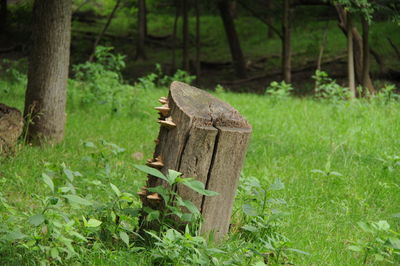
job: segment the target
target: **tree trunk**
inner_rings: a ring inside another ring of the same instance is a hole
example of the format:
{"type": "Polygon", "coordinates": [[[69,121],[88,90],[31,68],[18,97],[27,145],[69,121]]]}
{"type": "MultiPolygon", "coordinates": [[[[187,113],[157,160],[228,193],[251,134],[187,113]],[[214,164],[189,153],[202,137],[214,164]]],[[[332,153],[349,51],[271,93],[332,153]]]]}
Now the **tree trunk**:
{"type": "Polygon", "coordinates": [[[197,79],[201,78],[200,77],[201,72],[200,55],[200,48],[201,50],[200,43],[200,15],[199,4],[199,0],[195,0],[195,4],[196,22],[196,50],[195,71],[197,79]]]}
{"type": "MultiPolygon", "coordinates": [[[[338,14],[339,20],[339,26],[348,39],[349,33],[349,29],[351,32],[350,35],[352,36],[353,52],[354,60],[353,58],[355,77],[355,85],[359,84],[359,86],[363,84],[363,53],[364,49],[363,48],[363,40],[361,36],[353,24],[350,30],[347,24],[347,13],[341,5],[335,5],[338,14]]],[[[366,81],[367,87],[370,91],[374,90],[373,84],[369,72],[366,76],[366,81]]]]}
{"type": "Polygon", "coordinates": [[[176,10],[174,22],[173,26],[172,41],[172,55],[171,70],[171,75],[173,75],[172,71],[173,72],[177,71],[176,70],[176,56],[177,38],[177,28],[179,17],[180,12],[180,8],[179,1],[175,0],[175,4],[176,10]]]}
{"type": "Polygon", "coordinates": [[[367,20],[362,16],[361,20],[362,24],[363,33],[362,37],[363,57],[362,63],[363,61],[362,74],[362,85],[364,89],[367,89],[370,94],[375,94],[375,90],[370,78],[370,61],[369,54],[370,56],[369,49],[369,24],[367,20]]]}
{"type": "Polygon", "coordinates": [[[28,84],[25,99],[25,105],[24,116],[27,120],[28,125],[28,139],[38,144],[48,142],[56,143],[62,141],[64,135],[64,131],[66,116],[65,112],[67,83],[69,63],[71,30],[71,0],[36,0],[34,3],[33,15],[32,44],[32,50],[29,63],[28,78],[28,84]]]}
{"type": "Polygon", "coordinates": [[[283,3],[282,29],[283,34],[282,43],[282,67],[283,79],[286,83],[290,83],[291,81],[291,38],[290,17],[290,7],[289,0],[284,0],[283,3]]]}
{"type": "MultiPolygon", "coordinates": [[[[95,55],[96,49],[97,46],[107,30],[114,16],[116,11],[118,8],[121,1],[122,0],[117,0],[117,1],[112,11],[109,16],[105,25],[102,30],[97,37],[94,42],[92,52],[88,60],[89,61],[93,61],[95,55]]],[[[70,0],[66,0],[68,1],[70,0]]]]}
{"type": "Polygon", "coordinates": [[[188,4],[188,0],[182,0],[182,15],[183,19],[182,30],[183,43],[182,58],[182,67],[185,71],[189,71],[189,19],[188,8],[189,10],[188,4]]]}
{"type": "Polygon", "coordinates": [[[231,3],[229,0],[218,1],[218,8],[220,12],[221,17],[223,21],[225,30],[227,37],[231,53],[232,58],[236,73],[237,77],[242,78],[247,78],[246,69],[246,65],[245,61],[240,44],[240,43],[235,27],[232,15],[230,10],[232,1],[231,3]]]}
{"type": "Polygon", "coordinates": [[[0,0],[0,33],[2,33],[6,31],[7,18],[8,12],[7,4],[7,0],[0,0]]]}
{"type": "Polygon", "coordinates": [[[354,54],[353,47],[352,20],[351,16],[349,12],[347,12],[347,49],[348,69],[348,76],[349,90],[350,88],[352,98],[355,98],[356,96],[355,76],[354,69],[354,54]]]}
{"type": "MultiPolygon", "coordinates": [[[[164,104],[161,108],[167,112],[160,114],[162,118],[159,122],[161,125],[153,158],[148,160],[148,166],[157,168],[165,174],[171,169],[181,172],[183,177],[191,177],[205,184],[205,188],[220,193],[216,196],[206,197],[181,185],[177,185],[177,193],[185,200],[191,201],[201,213],[204,220],[201,229],[203,233],[213,232],[216,240],[222,239],[229,230],[232,209],[241,169],[252,130],[247,121],[230,105],[217,99],[203,90],[195,88],[183,83],[174,81],[171,85],[168,98],[159,100],[164,104]]],[[[162,210],[164,204],[156,193],[152,193],[146,189],[165,184],[162,180],[153,176],[148,176],[147,187],[140,193],[143,206],[155,209],[162,210]]],[[[150,227],[158,227],[150,223],[150,227]]],[[[149,227],[145,222],[143,227],[149,227]]]]}
{"type": "Polygon", "coordinates": [[[145,60],[147,57],[146,58],[145,48],[146,28],[146,7],[145,0],[138,0],[138,17],[137,26],[138,26],[137,30],[138,34],[137,39],[137,46],[135,60],[141,59],[145,60]]]}
{"type": "Polygon", "coordinates": [[[270,26],[273,25],[272,8],[273,8],[272,4],[272,0],[266,0],[266,4],[267,12],[268,14],[266,19],[268,23],[267,25],[268,29],[267,35],[268,39],[272,39],[274,36],[274,31],[273,27],[270,26]]]}

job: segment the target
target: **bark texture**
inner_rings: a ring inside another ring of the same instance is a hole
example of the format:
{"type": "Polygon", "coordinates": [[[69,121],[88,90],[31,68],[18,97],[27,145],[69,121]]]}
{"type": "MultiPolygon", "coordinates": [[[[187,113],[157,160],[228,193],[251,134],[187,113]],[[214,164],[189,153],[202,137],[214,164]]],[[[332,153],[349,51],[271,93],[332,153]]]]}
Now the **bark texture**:
{"type": "Polygon", "coordinates": [[[224,26],[228,41],[237,77],[242,78],[246,78],[247,74],[246,73],[246,65],[245,61],[238,36],[236,31],[232,14],[231,9],[232,2],[228,0],[218,1],[218,7],[224,26]]]}
{"type": "MultiPolygon", "coordinates": [[[[183,186],[178,186],[178,192],[184,199],[191,200],[202,213],[204,220],[201,231],[207,233],[213,232],[216,239],[221,239],[229,230],[232,208],[240,173],[251,132],[251,127],[247,122],[234,108],[203,91],[180,82],[172,82],[166,105],[170,109],[169,113],[163,115],[163,119],[171,121],[177,126],[171,127],[166,127],[162,125],[160,131],[155,150],[154,156],[149,165],[155,161],[162,162],[161,172],[167,173],[168,169],[173,169],[183,173],[183,177],[192,177],[206,184],[207,189],[218,192],[219,196],[211,197],[205,197],[183,186]]],[[[147,187],[162,185],[162,180],[149,176],[147,187]]],[[[142,197],[144,206],[155,206],[146,195],[142,197]]]]}
{"type": "Polygon", "coordinates": [[[353,46],[352,51],[353,49],[355,80],[355,85],[361,85],[365,84],[365,86],[370,92],[374,92],[374,87],[369,72],[365,77],[365,83],[364,82],[363,68],[364,66],[363,61],[364,55],[363,57],[364,52],[371,50],[369,49],[364,49],[363,44],[363,38],[359,33],[356,28],[351,22],[350,19],[351,26],[348,25],[348,18],[347,13],[343,7],[337,4],[335,7],[337,11],[339,19],[339,26],[348,39],[350,35],[352,39],[351,41],[353,46]]]}
{"type": "Polygon", "coordinates": [[[353,44],[352,23],[351,15],[347,12],[347,50],[348,70],[348,85],[351,92],[353,98],[356,97],[356,93],[354,63],[354,57],[353,44]]]}
{"type": "Polygon", "coordinates": [[[71,0],[36,0],[34,4],[33,17],[34,22],[32,35],[33,43],[28,72],[28,83],[25,100],[24,117],[33,122],[28,124],[28,139],[36,143],[51,142],[59,142],[63,139],[66,116],[65,111],[70,48],[71,10],[71,0]]]}
{"type": "Polygon", "coordinates": [[[21,112],[18,110],[0,103],[0,155],[5,154],[12,150],[13,146],[15,146],[17,140],[22,133],[23,125],[23,118],[21,112]]]}

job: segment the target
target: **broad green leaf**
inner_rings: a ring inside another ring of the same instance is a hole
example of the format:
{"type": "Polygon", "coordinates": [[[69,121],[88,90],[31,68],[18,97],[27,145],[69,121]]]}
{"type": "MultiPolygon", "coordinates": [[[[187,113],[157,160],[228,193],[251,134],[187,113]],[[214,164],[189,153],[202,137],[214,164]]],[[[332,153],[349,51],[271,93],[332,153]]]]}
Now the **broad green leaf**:
{"type": "Polygon", "coordinates": [[[285,188],[283,187],[285,187],[283,182],[279,179],[276,179],[274,183],[270,185],[269,189],[272,190],[276,191],[277,190],[281,190],[285,188]]]}
{"type": "Polygon", "coordinates": [[[48,185],[52,192],[54,193],[54,184],[52,180],[46,173],[42,173],[42,177],[44,182],[48,185]]]}
{"type": "Polygon", "coordinates": [[[70,170],[68,168],[64,168],[63,171],[66,176],[69,180],[71,182],[73,182],[74,178],[74,173],[70,170]]]}
{"type": "Polygon", "coordinates": [[[258,230],[258,228],[254,226],[250,225],[245,225],[241,227],[242,229],[248,231],[253,232],[257,232],[258,230]]]}
{"type": "Polygon", "coordinates": [[[68,194],[70,195],[63,195],[64,198],[68,199],[70,203],[83,205],[88,206],[89,206],[93,204],[89,201],[83,198],[76,195],[68,194]]]}
{"type": "Polygon", "coordinates": [[[338,172],[332,171],[333,172],[329,172],[329,175],[340,176],[344,176],[342,174],[338,172]]]}
{"type": "Polygon", "coordinates": [[[200,181],[189,178],[187,178],[181,183],[188,187],[197,192],[200,194],[207,196],[215,196],[220,194],[214,191],[206,190],[204,184],[201,182],[200,181]]]}
{"type": "Polygon", "coordinates": [[[351,246],[348,246],[348,250],[349,249],[356,252],[361,252],[362,250],[362,248],[358,246],[353,245],[349,245],[351,246]]]}
{"type": "Polygon", "coordinates": [[[200,213],[200,211],[198,209],[191,201],[187,200],[182,200],[180,201],[181,205],[180,206],[186,207],[190,212],[196,215],[199,215],[200,213]]]}
{"type": "Polygon", "coordinates": [[[92,218],[90,218],[85,225],[85,227],[86,227],[94,228],[99,226],[103,223],[102,222],[96,219],[92,218]]]}
{"type": "Polygon", "coordinates": [[[35,215],[30,217],[29,219],[29,223],[30,223],[35,226],[39,226],[41,224],[45,221],[45,216],[44,218],[43,214],[37,214],[35,215]]]}
{"type": "Polygon", "coordinates": [[[121,239],[127,246],[128,248],[129,246],[129,237],[126,232],[122,231],[121,232],[120,230],[119,235],[121,239]]]}
{"type": "Polygon", "coordinates": [[[390,226],[388,222],[384,220],[380,220],[382,221],[379,221],[375,224],[377,225],[379,230],[384,231],[388,231],[390,228],[390,226]]]}
{"type": "Polygon", "coordinates": [[[86,147],[93,148],[97,148],[97,146],[92,142],[84,142],[84,146],[86,147]]]}
{"type": "Polygon", "coordinates": [[[11,232],[10,232],[3,237],[3,239],[10,241],[20,240],[26,238],[27,236],[19,231],[13,231],[11,232]]]}
{"type": "Polygon", "coordinates": [[[87,242],[87,239],[82,235],[77,232],[73,231],[70,231],[69,234],[76,237],[77,238],[85,242],[87,242]]]}
{"type": "Polygon", "coordinates": [[[314,169],[310,171],[313,173],[317,173],[326,175],[326,172],[323,171],[318,169],[314,169]]]}
{"type": "Polygon", "coordinates": [[[244,213],[249,216],[257,216],[258,214],[257,210],[251,205],[249,204],[243,204],[242,207],[244,213]]]}
{"type": "Polygon", "coordinates": [[[52,258],[55,259],[59,257],[59,252],[57,248],[56,247],[52,247],[54,248],[51,248],[50,253],[52,258]]]}
{"type": "Polygon", "coordinates": [[[394,249],[400,250],[400,239],[398,238],[391,237],[390,236],[389,241],[391,245],[394,249]]]}
{"type": "Polygon", "coordinates": [[[293,248],[287,248],[287,250],[295,252],[301,254],[306,255],[310,255],[310,253],[297,249],[293,248]]]}
{"type": "Polygon", "coordinates": [[[158,210],[154,210],[148,207],[144,207],[143,210],[147,213],[147,217],[145,218],[149,221],[152,221],[158,219],[160,215],[160,212],[158,210]]]}
{"type": "Polygon", "coordinates": [[[112,189],[118,198],[119,197],[121,196],[121,192],[120,191],[114,184],[110,183],[110,185],[112,189]]]}
{"type": "Polygon", "coordinates": [[[134,165],[134,167],[141,171],[153,176],[156,177],[160,178],[164,180],[169,183],[169,181],[165,175],[158,170],[155,169],[144,165],[134,165]]]}
{"type": "Polygon", "coordinates": [[[181,176],[181,173],[171,169],[170,170],[169,168],[168,173],[169,184],[174,184],[177,177],[181,176]]]}
{"type": "Polygon", "coordinates": [[[122,209],[122,210],[124,213],[133,217],[138,217],[140,213],[140,209],[128,208],[124,208],[126,209],[122,209]]]}

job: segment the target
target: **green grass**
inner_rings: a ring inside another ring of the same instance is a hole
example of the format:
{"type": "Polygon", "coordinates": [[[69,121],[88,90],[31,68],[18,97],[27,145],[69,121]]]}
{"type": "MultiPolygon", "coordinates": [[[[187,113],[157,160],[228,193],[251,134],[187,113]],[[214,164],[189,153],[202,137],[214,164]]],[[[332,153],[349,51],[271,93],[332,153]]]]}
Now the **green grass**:
{"type": "MultiPolygon", "coordinates": [[[[255,176],[265,185],[280,177],[286,188],[279,194],[289,203],[285,208],[290,214],[286,217],[280,230],[293,242],[293,247],[308,252],[309,256],[297,256],[292,259],[298,265],[361,265],[362,258],[346,248],[351,241],[367,237],[358,227],[356,222],[386,220],[399,232],[400,222],[391,216],[399,211],[400,194],[399,187],[400,167],[391,172],[384,168],[384,163],[378,159],[389,155],[400,155],[400,107],[397,102],[384,105],[360,101],[335,103],[320,102],[310,99],[288,99],[274,100],[268,97],[248,94],[218,93],[216,96],[232,104],[248,119],[254,130],[243,170],[244,177],[255,176]],[[339,172],[342,176],[325,176],[312,172],[313,168],[324,170],[328,161],[331,165],[331,171],[339,172]]],[[[14,157],[0,161],[0,190],[9,203],[22,212],[34,214],[39,203],[32,195],[47,195],[50,189],[42,182],[41,173],[45,170],[44,161],[59,164],[63,162],[71,168],[84,174],[84,178],[77,180],[78,194],[96,198],[105,198],[107,187],[88,185],[87,180],[99,180],[105,184],[111,182],[123,190],[134,194],[144,183],[146,176],[133,168],[133,164],[143,164],[146,158],[150,158],[154,148],[153,140],[158,134],[157,116],[152,107],[157,105],[157,98],[168,93],[166,89],[156,89],[139,92],[133,109],[130,113],[111,116],[102,106],[86,107],[69,106],[65,141],[59,145],[41,148],[21,145],[14,157]],[[126,153],[111,159],[113,176],[103,177],[98,175],[94,166],[81,160],[89,151],[82,146],[83,141],[97,141],[102,139],[114,143],[126,149],[126,153]],[[144,158],[138,160],[131,157],[134,152],[144,153],[144,158]]],[[[125,252],[123,247],[115,250],[105,249],[102,254],[97,251],[79,258],[81,263],[112,265],[124,264],[128,261],[135,261],[139,264],[149,263],[145,253],[125,252]]],[[[23,93],[19,90],[13,90],[9,93],[0,93],[2,102],[22,108],[23,104],[23,93]]],[[[228,239],[221,247],[235,244],[234,239],[228,239]]]]}

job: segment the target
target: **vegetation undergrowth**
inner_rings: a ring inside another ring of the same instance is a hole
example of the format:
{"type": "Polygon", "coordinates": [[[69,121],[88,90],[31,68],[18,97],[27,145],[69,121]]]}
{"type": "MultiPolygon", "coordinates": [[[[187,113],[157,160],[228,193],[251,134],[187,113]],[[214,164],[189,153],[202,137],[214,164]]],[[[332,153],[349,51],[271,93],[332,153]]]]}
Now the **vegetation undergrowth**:
{"type": "MultiPolygon", "coordinates": [[[[160,96],[166,95],[170,78],[159,72],[144,78],[134,86],[126,85],[119,74],[123,66],[123,58],[111,54],[109,48],[101,48],[96,62],[75,67],[76,79],[70,81],[67,132],[65,141],[61,145],[39,148],[20,144],[14,157],[0,159],[0,264],[123,264],[128,261],[141,265],[159,264],[166,265],[231,265],[298,264],[351,265],[388,263],[399,264],[399,203],[400,145],[400,112],[398,98],[390,84],[369,99],[347,101],[341,92],[346,90],[338,86],[325,74],[317,73],[317,89],[322,93],[315,99],[290,98],[291,84],[272,83],[265,95],[227,93],[220,85],[216,96],[235,106],[253,125],[253,134],[236,199],[230,234],[224,241],[217,243],[198,234],[198,219],[182,213],[172,203],[170,213],[195,222],[183,230],[174,229],[157,210],[145,210],[148,218],[161,221],[162,229],[148,233],[150,241],[146,243],[138,233],[140,201],[136,193],[143,184],[146,176],[138,170],[151,171],[140,166],[153,151],[153,141],[158,132],[156,115],[152,108],[160,96]]],[[[0,93],[2,102],[22,108],[26,77],[15,69],[1,82],[0,93]]],[[[172,186],[182,181],[176,171],[167,176],[159,175],[172,186]]],[[[161,191],[159,187],[154,189],[168,202],[174,195],[173,190],[161,191]]],[[[193,79],[183,72],[175,77],[187,82],[193,79]]],[[[189,209],[196,214],[189,202],[176,202],[189,209]]],[[[197,184],[191,188],[203,188],[197,184]]]]}

